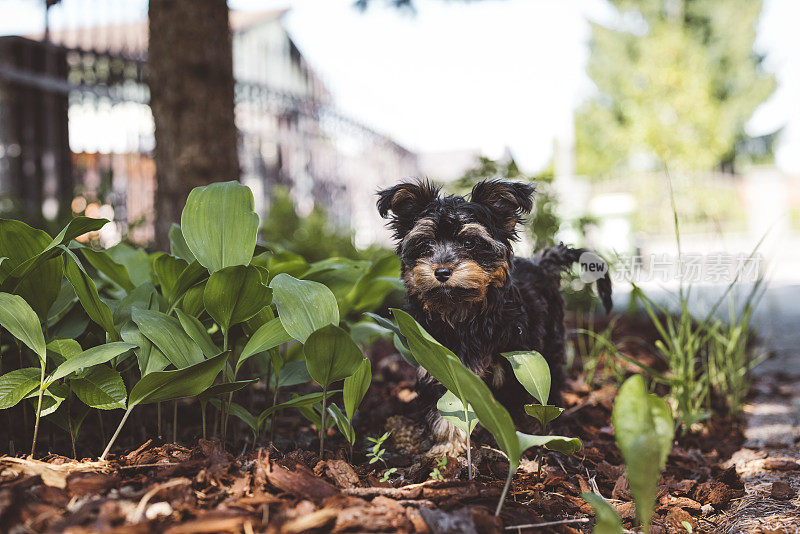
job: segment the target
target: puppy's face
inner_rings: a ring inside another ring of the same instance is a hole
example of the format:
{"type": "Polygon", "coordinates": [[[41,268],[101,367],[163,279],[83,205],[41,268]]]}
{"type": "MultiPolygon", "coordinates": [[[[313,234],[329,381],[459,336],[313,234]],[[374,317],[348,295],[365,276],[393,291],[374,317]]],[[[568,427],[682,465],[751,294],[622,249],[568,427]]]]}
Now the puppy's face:
{"type": "Polygon", "coordinates": [[[380,192],[378,206],[381,215],[390,219],[390,225],[398,242],[397,250],[400,257],[404,282],[411,296],[420,300],[427,313],[437,313],[449,322],[464,319],[485,303],[488,290],[493,287],[502,287],[509,278],[509,264],[511,257],[511,241],[516,238],[515,227],[521,216],[530,211],[533,186],[526,184],[497,181],[485,181],[476,185],[469,200],[458,196],[440,197],[439,190],[428,183],[405,183],[380,192]]]}

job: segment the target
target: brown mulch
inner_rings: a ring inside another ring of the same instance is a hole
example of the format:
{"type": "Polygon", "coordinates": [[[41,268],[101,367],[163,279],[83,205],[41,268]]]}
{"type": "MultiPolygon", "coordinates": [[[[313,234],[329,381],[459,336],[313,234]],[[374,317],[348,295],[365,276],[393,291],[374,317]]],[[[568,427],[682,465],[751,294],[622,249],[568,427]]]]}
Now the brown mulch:
{"type": "MultiPolygon", "coordinates": [[[[538,463],[534,451],[529,451],[515,477],[500,519],[492,516],[508,467],[489,435],[476,431],[474,459],[477,475],[474,481],[467,481],[465,460],[450,459],[442,472],[445,481],[430,480],[431,464],[412,453],[425,447],[425,436],[408,418],[414,396],[413,371],[388,349],[372,355],[374,381],[356,419],[357,444],[351,460],[346,443],[332,430],[326,443],[329,454],[322,462],[317,456],[312,427],[290,411],[281,416],[276,436],[298,433],[302,436],[234,456],[217,441],[195,440],[192,447],[148,440],[105,463],[73,460],[53,454],[40,461],[0,458],[0,532],[89,532],[144,533],[252,532],[287,533],[314,532],[500,532],[506,527],[591,518],[592,511],[579,494],[593,490],[604,496],[620,514],[627,529],[635,526],[635,513],[620,454],[615,445],[610,420],[616,388],[611,384],[589,387],[575,373],[564,391],[565,414],[553,424],[552,433],[581,437],[585,448],[573,458],[550,452],[538,463]],[[379,482],[383,465],[367,463],[365,436],[378,436],[387,429],[393,429],[385,457],[389,467],[396,467],[392,482],[379,482]]],[[[741,421],[715,417],[676,442],[660,482],[652,533],[686,532],[683,522],[690,524],[694,532],[716,532],[727,512],[744,494],[742,480],[727,460],[743,443],[741,421]]],[[[512,530],[523,532],[590,532],[592,523],[573,522],[542,528],[512,530]]],[[[780,486],[772,490],[779,496],[787,492],[780,486]]]]}

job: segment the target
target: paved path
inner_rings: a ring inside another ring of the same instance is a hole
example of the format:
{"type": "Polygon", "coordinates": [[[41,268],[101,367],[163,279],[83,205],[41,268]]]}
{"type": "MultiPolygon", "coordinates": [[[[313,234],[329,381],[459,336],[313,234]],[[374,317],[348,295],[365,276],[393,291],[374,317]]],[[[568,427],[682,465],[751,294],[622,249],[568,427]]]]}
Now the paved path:
{"type": "Polygon", "coordinates": [[[758,366],[753,372],[757,377],[753,402],[745,407],[747,422],[744,447],[731,458],[745,484],[746,495],[730,515],[726,531],[731,534],[773,532],[800,533],[800,285],[769,287],[756,314],[756,327],[764,347],[773,353],[773,357],[758,366]]]}

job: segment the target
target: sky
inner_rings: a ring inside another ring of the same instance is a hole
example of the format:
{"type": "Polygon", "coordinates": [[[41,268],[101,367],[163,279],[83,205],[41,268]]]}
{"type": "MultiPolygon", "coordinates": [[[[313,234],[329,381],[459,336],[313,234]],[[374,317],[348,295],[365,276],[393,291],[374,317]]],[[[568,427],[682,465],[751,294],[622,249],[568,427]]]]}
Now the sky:
{"type": "MultiPolygon", "coordinates": [[[[589,20],[608,21],[611,12],[605,0],[486,0],[479,2],[417,0],[416,15],[383,6],[383,0],[373,0],[374,6],[363,13],[352,8],[353,0],[228,0],[231,8],[253,11],[277,7],[292,7],[284,20],[288,30],[310,64],[327,85],[341,110],[419,152],[476,150],[497,158],[508,148],[525,170],[536,171],[551,161],[554,139],[568,137],[573,110],[594,90],[584,70],[588,56],[589,20]]],[[[786,126],[777,156],[779,166],[787,172],[800,173],[800,33],[796,30],[800,16],[800,0],[765,0],[756,48],[767,55],[767,67],[778,76],[779,88],[757,111],[748,125],[749,134],[758,135],[786,126]]],[[[0,0],[0,34],[21,33],[41,28],[40,0],[0,0]]],[[[142,18],[146,13],[146,0],[62,0],[65,12],[73,4],[81,4],[81,11],[123,19],[142,18]]]]}

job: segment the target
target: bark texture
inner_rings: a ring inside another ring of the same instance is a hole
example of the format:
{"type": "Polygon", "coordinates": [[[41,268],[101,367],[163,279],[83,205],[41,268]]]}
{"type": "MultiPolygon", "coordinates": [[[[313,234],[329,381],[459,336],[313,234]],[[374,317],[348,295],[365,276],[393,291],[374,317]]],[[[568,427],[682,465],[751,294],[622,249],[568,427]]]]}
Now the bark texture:
{"type": "Polygon", "coordinates": [[[237,132],[234,120],[234,84],[232,64],[232,46],[226,0],[149,0],[149,25],[148,77],[151,94],[150,102],[155,122],[157,189],[155,203],[155,244],[159,249],[169,250],[168,232],[171,224],[179,221],[182,208],[191,189],[211,182],[238,179],[240,173],[237,149],[237,132]]]}

